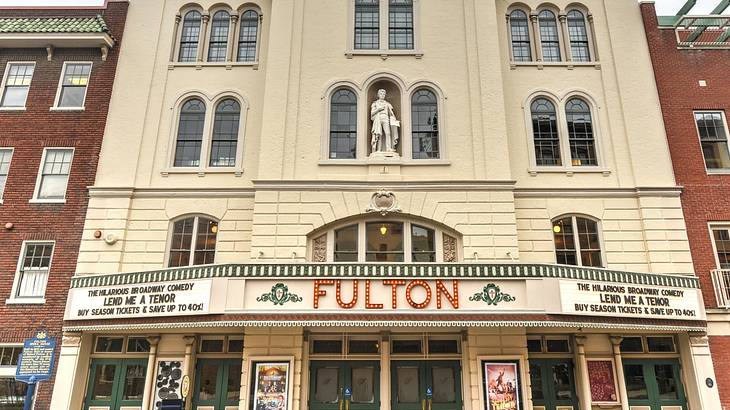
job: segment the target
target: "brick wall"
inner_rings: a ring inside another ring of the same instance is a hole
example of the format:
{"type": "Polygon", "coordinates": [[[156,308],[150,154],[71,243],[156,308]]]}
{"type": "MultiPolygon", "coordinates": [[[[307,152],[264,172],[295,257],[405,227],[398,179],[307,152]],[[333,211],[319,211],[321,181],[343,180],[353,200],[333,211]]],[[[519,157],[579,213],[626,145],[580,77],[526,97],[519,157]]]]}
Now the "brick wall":
{"type": "Polygon", "coordinates": [[[730,409],[730,371],[728,371],[730,368],[730,336],[710,336],[710,348],[715,366],[717,385],[721,398],[721,405],[723,410],[730,409]]]}
{"type": "MultiPolygon", "coordinates": [[[[63,315],[70,279],[74,273],[88,199],[87,187],[93,184],[102,140],[128,4],[124,2],[110,2],[105,10],[0,10],[0,17],[17,16],[59,16],[63,15],[92,16],[102,13],[118,43],[109,54],[107,61],[102,61],[100,49],[57,49],[52,61],[47,61],[46,49],[0,49],[0,75],[4,73],[7,61],[34,61],[36,65],[26,104],[27,110],[19,112],[0,112],[0,147],[12,147],[14,151],[0,211],[0,319],[0,343],[19,343],[33,335],[36,329],[43,328],[60,341],[63,315]],[[46,303],[41,305],[21,305],[4,303],[10,296],[23,240],[52,240],[56,242],[46,293],[46,303]],[[44,147],[75,147],[65,204],[29,204],[32,197],[44,147]],[[64,61],[93,61],[93,67],[83,112],[51,112],[64,61]],[[4,229],[5,223],[13,223],[14,229],[4,229]]],[[[49,407],[53,381],[40,383],[35,408],[41,410],[49,407]]]]}

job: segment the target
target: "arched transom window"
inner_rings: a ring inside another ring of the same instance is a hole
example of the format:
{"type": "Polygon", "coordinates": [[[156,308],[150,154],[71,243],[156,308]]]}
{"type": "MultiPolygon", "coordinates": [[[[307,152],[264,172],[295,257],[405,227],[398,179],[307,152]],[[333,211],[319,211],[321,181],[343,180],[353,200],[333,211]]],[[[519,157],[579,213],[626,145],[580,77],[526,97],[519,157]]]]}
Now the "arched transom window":
{"type": "Polygon", "coordinates": [[[218,228],[218,222],[209,217],[201,216],[190,216],[175,221],[172,225],[172,229],[170,237],[168,267],[176,267],[209,264],[214,263],[218,228]]]}
{"type": "Polygon", "coordinates": [[[598,222],[589,218],[578,216],[564,216],[553,221],[553,228],[556,256],[557,263],[561,264],[594,267],[604,267],[603,263],[601,241],[598,222]]]}

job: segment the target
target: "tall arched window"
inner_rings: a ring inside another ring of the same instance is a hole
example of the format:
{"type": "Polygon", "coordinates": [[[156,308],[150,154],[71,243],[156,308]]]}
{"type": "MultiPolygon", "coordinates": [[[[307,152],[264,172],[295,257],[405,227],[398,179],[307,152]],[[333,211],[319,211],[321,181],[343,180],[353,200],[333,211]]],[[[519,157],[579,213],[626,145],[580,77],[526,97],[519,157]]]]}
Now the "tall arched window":
{"type": "Polygon", "coordinates": [[[566,105],[566,116],[572,163],[573,166],[594,166],[598,165],[595,143],[591,111],[587,103],[583,100],[579,98],[571,98],[566,105]]]}
{"type": "Polygon", "coordinates": [[[434,92],[428,89],[419,89],[413,94],[411,103],[412,117],[412,141],[413,159],[438,159],[440,155],[439,144],[438,109],[438,101],[434,92]]]}
{"type": "Polygon", "coordinates": [[[586,62],[591,60],[588,34],[585,19],[583,13],[576,9],[568,11],[567,16],[567,24],[570,41],[572,57],[573,61],[586,62]]]}
{"type": "Polygon", "coordinates": [[[185,102],[182,107],[180,112],[176,143],[174,163],[174,167],[196,167],[200,165],[200,158],[203,136],[206,108],[202,100],[194,98],[185,102]]]}
{"type": "Polygon", "coordinates": [[[202,17],[200,12],[193,10],[185,14],[183,22],[180,40],[180,47],[178,59],[179,62],[193,62],[197,61],[198,47],[201,29],[202,17]]]}
{"type": "Polygon", "coordinates": [[[332,95],[330,103],[330,122],[329,159],[355,159],[357,152],[357,98],[355,93],[351,90],[347,88],[342,88],[335,91],[332,95]]]}
{"type": "Polygon", "coordinates": [[[553,221],[553,229],[557,263],[561,264],[594,267],[603,267],[600,236],[597,222],[588,218],[577,216],[565,216],[553,221]]]}
{"type": "Polygon", "coordinates": [[[221,62],[226,61],[227,55],[228,40],[230,23],[230,16],[228,12],[224,11],[219,11],[214,14],[212,19],[208,53],[208,62],[221,62]]]}
{"type": "Polygon", "coordinates": [[[513,60],[519,62],[528,62],[532,60],[530,38],[529,24],[527,14],[521,10],[515,10],[510,13],[510,20],[511,39],[513,55],[513,60]]]}
{"type": "Polygon", "coordinates": [[[542,10],[538,16],[541,46],[543,57],[543,61],[552,62],[557,62],[561,61],[560,42],[556,16],[551,10],[542,10]]]}
{"type": "Polygon", "coordinates": [[[252,62],[256,61],[257,42],[258,38],[259,14],[253,10],[247,10],[242,14],[241,18],[238,45],[238,50],[237,61],[242,62],[252,62]]]}
{"type": "Polygon", "coordinates": [[[218,228],[218,222],[210,218],[202,216],[191,216],[174,222],[172,227],[170,247],[168,263],[168,267],[176,267],[209,264],[214,263],[218,228]]]}
{"type": "Polygon", "coordinates": [[[532,123],[536,165],[541,166],[558,166],[562,165],[560,149],[560,143],[557,122],[557,118],[555,106],[552,102],[545,98],[537,98],[531,105],[532,123]]]}
{"type": "Polygon", "coordinates": [[[217,105],[215,113],[211,146],[211,151],[209,163],[210,167],[233,167],[236,163],[237,144],[238,140],[241,108],[239,103],[233,99],[229,98],[222,101],[217,105]]]}

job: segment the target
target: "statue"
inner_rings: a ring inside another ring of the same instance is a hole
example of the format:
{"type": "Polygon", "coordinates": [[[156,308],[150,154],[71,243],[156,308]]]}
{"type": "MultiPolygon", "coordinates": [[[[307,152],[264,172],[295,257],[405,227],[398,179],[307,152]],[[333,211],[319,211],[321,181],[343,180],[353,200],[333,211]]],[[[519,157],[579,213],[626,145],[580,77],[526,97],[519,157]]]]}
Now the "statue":
{"type": "Polygon", "coordinates": [[[384,156],[397,156],[396,148],[399,138],[398,130],[401,122],[397,120],[392,105],[385,99],[386,93],[385,89],[380,89],[377,94],[378,99],[371,104],[371,119],[373,122],[371,133],[372,133],[371,141],[372,153],[384,154],[384,156]]]}

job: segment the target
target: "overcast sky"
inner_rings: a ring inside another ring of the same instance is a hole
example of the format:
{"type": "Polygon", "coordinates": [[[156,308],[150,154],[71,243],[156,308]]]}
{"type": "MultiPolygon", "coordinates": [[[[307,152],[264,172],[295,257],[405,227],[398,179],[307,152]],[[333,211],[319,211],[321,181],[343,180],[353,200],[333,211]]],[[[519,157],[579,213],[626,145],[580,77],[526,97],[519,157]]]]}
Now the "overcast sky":
{"type": "MultiPolygon", "coordinates": [[[[90,6],[103,4],[104,0],[0,0],[0,6],[35,6],[56,5],[60,6],[71,5],[90,6]]],[[[672,15],[684,4],[686,0],[655,0],[657,9],[660,15],[672,15]]],[[[698,0],[697,5],[690,14],[708,14],[721,0],[698,0]]],[[[730,14],[730,10],[726,10],[725,14],[730,14]]]]}

